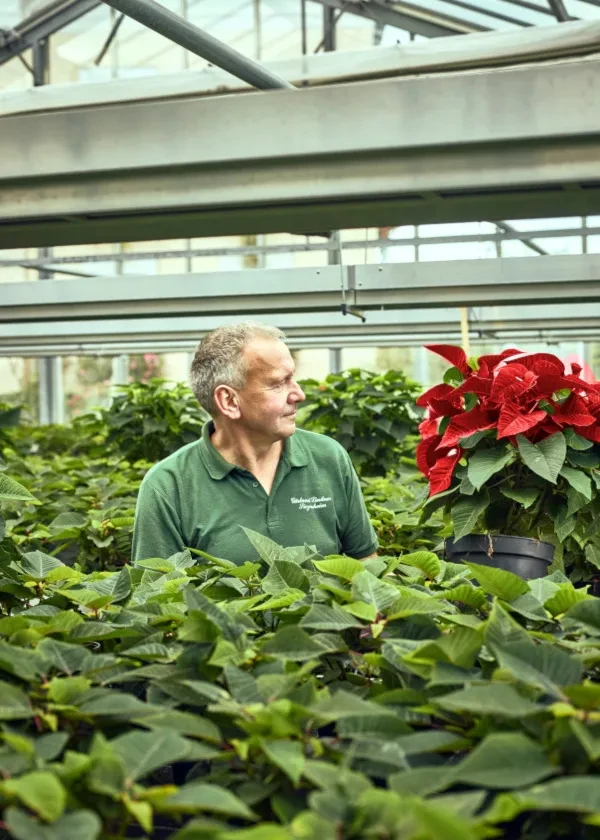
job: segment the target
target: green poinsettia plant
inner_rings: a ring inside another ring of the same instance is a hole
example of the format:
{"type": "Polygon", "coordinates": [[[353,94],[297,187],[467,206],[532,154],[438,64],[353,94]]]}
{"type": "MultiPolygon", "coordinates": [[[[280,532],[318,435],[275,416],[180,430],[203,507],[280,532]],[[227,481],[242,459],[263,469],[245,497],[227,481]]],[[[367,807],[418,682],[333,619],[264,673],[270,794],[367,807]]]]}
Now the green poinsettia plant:
{"type": "Polygon", "coordinates": [[[452,364],[441,382],[420,396],[417,403],[426,409],[426,418],[420,425],[421,440],[417,449],[417,465],[429,480],[429,498],[425,506],[425,514],[443,506],[451,524],[454,538],[483,533],[527,537],[549,542],[555,545],[555,563],[568,565],[577,580],[587,579],[600,569],[600,383],[583,380],[580,365],[573,364],[569,371],[558,357],[547,352],[527,353],[511,348],[500,353],[469,360],[461,347],[428,344],[428,348],[452,364]]]}

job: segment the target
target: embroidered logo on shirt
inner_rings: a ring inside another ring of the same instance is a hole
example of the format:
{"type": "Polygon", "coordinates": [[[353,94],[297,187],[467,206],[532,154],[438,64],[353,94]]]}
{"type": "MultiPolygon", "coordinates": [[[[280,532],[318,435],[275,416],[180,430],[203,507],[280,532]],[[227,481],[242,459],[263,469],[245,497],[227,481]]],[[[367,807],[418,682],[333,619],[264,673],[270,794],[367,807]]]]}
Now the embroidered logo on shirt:
{"type": "Polygon", "coordinates": [[[300,497],[291,497],[290,501],[293,505],[297,505],[299,510],[312,510],[326,508],[328,503],[332,501],[332,497],[317,497],[313,496],[308,498],[300,497]]]}

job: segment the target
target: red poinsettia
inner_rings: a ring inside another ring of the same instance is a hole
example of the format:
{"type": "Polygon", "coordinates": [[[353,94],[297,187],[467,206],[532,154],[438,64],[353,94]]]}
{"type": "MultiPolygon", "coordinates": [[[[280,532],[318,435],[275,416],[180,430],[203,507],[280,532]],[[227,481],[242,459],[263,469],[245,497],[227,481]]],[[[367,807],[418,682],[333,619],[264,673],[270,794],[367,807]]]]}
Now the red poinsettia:
{"type": "Polygon", "coordinates": [[[556,433],[570,428],[580,436],[600,444],[600,382],[586,382],[580,375],[582,367],[574,362],[567,371],[563,362],[554,355],[546,352],[528,353],[512,348],[498,354],[482,355],[472,368],[462,348],[446,345],[426,345],[428,349],[443,357],[455,368],[453,382],[462,379],[458,384],[437,384],[418,398],[417,404],[427,409],[425,420],[420,425],[421,441],[417,449],[417,465],[429,480],[431,496],[450,488],[456,466],[464,452],[461,442],[478,432],[495,431],[495,439],[507,441],[516,447],[518,434],[535,444],[556,433]]]}

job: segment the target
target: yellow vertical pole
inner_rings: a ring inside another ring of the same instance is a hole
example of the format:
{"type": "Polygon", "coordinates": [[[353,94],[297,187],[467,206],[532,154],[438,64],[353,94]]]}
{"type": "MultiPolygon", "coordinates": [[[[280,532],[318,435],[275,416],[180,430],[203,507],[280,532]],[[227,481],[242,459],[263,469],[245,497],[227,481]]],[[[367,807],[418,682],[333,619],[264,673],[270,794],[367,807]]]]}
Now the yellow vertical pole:
{"type": "Polygon", "coordinates": [[[460,318],[461,332],[462,346],[467,358],[471,356],[470,349],[469,324],[469,311],[467,307],[460,307],[460,318]]]}

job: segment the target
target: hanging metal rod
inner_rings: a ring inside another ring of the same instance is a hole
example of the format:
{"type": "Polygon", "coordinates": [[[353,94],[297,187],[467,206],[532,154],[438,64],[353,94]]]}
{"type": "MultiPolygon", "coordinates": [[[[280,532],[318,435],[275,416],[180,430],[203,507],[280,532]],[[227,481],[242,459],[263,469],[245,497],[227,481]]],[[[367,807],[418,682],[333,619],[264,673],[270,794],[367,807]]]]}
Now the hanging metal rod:
{"type": "Polygon", "coordinates": [[[261,90],[293,88],[291,84],[268,70],[258,63],[240,53],[153,0],[102,0],[108,5],[193,53],[201,57],[261,90]]]}

